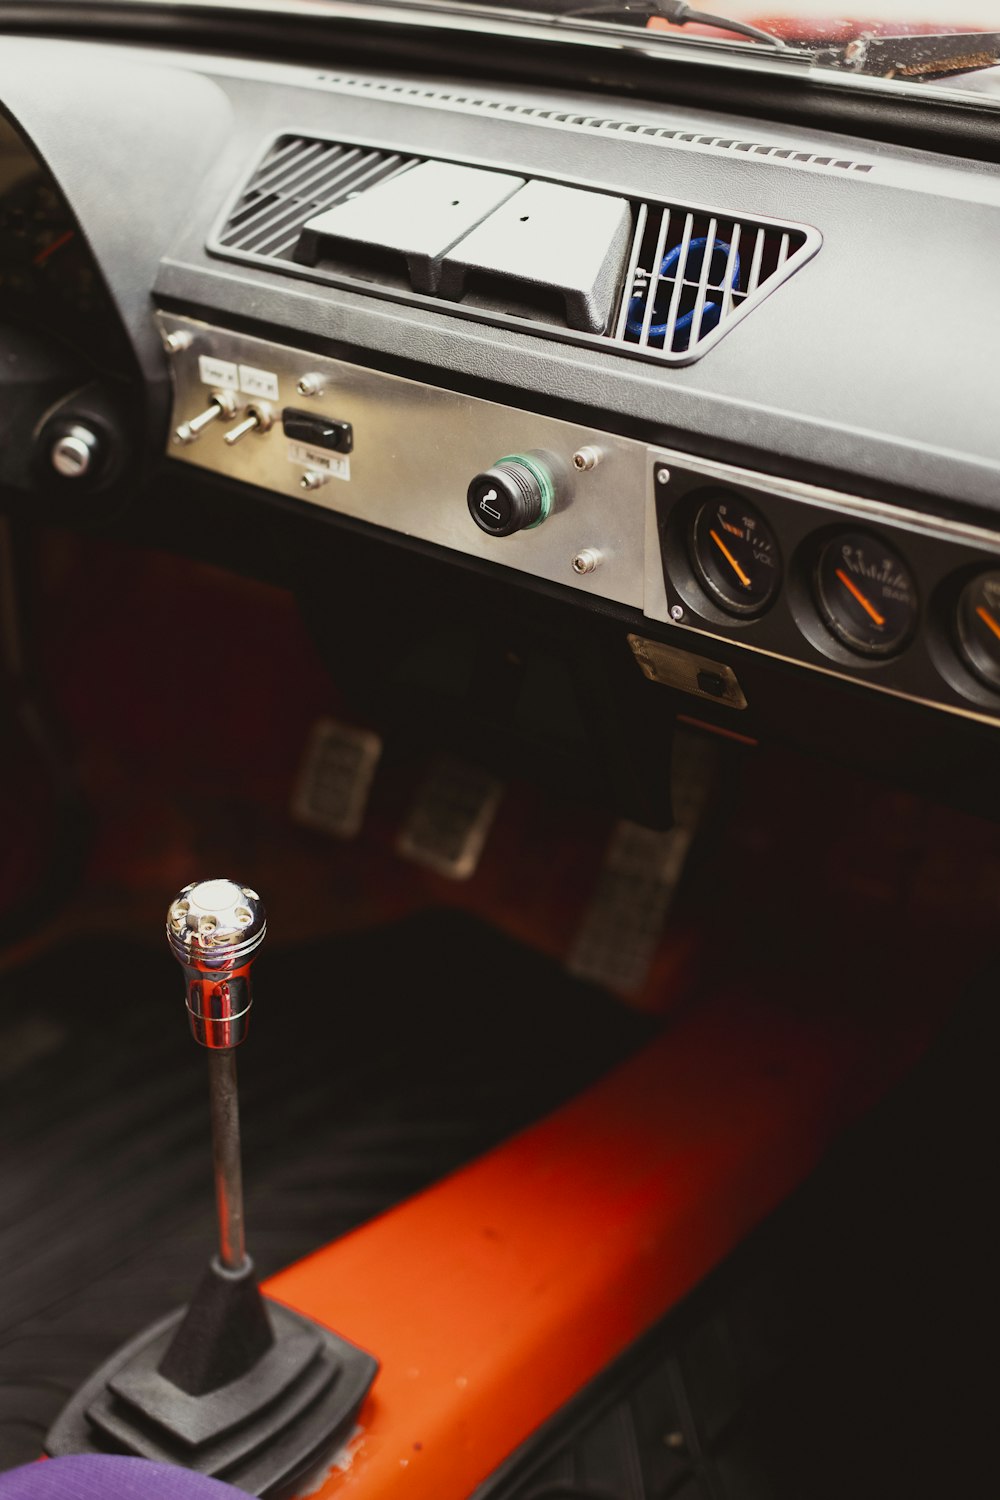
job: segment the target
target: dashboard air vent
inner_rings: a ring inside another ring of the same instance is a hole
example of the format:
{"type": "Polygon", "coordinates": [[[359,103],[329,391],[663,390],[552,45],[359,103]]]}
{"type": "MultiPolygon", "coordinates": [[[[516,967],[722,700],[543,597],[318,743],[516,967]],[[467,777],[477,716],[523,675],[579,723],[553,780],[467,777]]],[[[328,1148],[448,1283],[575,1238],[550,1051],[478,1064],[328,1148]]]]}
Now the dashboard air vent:
{"type": "Polygon", "coordinates": [[[807,242],[806,231],[794,227],[751,222],[645,203],[638,205],[627,277],[614,332],[615,341],[666,357],[700,350],[712,334],[720,336],[737,315],[756,301],[770,282],[791,271],[801,258],[807,242]]]}
{"type": "Polygon", "coordinates": [[[381,150],[285,135],[276,141],[252,176],[229,215],[219,241],[220,248],[280,259],[292,254],[305,223],[318,213],[412,167],[419,159],[381,150]]]}
{"type": "Polygon", "coordinates": [[[407,155],[380,147],[285,135],[270,145],[207,247],[212,254],[393,300],[415,302],[477,322],[526,329],[544,337],[603,348],[661,363],[685,364],[700,356],[817,251],[822,237],[808,226],[733,214],[516,175],[512,171],[407,155]]]}

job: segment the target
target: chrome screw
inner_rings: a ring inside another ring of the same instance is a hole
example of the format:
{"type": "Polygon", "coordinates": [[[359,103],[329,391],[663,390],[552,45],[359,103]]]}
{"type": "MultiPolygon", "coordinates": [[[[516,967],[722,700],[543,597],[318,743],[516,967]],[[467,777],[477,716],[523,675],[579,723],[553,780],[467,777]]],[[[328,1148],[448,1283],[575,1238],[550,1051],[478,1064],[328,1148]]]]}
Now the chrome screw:
{"type": "Polygon", "coordinates": [[[305,397],[311,397],[319,395],[324,387],[324,382],[321,376],[315,373],[308,373],[301,376],[296,383],[296,390],[299,395],[305,397]]]}
{"type": "Polygon", "coordinates": [[[657,482],[664,485],[670,482],[671,474],[668,468],[664,467],[660,467],[656,473],[657,482]]]}
{"type": "Polygon", "coordinates": [[[573,456],[573,465],[579,472],[588,472],[594,469],[600,462],[602,455],[601,450],[591,445],[587,445],[580,448],[573,456]]]}
{"type": "Polygon", "coordinates": [[[683,619],[684,615],[683,607],[678,604],[674,604],[670,609],[670,616],[676,623],[683,619]]]}
{"type": "Polygon", "coordinates": [[[315,491],[321,487],[326,483],[329,476],[321,472],[313,470],[307,470],[300,477],[299,484],[302,489],[308,491],[315,491]]]}
{"type": "Polygon", "coordinates": [[[602,561],[602,555],[598,550],[591,548],[584,548],[573,557],[572,562],[573,569],[579,576],[593,573],[602,561]]]}
{"type": "Polygon", "coordinates": [[[193,341],[193,335],[188,330],[174,330],[165,336],[164,343],[167,353],[176,354],[184,351],[190,347],[193,341]]]}

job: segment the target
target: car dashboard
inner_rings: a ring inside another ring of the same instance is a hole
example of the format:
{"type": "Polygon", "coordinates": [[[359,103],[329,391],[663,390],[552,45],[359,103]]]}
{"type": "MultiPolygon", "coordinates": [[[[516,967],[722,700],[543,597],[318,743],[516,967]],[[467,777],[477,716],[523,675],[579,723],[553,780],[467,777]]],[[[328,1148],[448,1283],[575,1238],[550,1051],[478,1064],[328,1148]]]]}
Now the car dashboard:
{"type": "Polygon", "coordinates": [[[997,177],[977,163],[845,137],[621,100],[318,68],[134,47],[13,37],[4,45],[0,98],[40,162],[38,176],[17,175],[4,200],[4,297],[20,323],[71,345],[78,363],[142,390],[142,411],[106,412],[93,467],[61,430],[22,467],[58,515],[82,515],[130,472],[225,487],[244,533],[267,506],[343,523],[615,620],[635,671],[674,691],[686,712],[732,733],[830,743],[864,761],[861,739],[887,745],[875,769],[917,774],[907,747],[919,723],[941,747],[945,766],[979,758],[1000,718],[1000,571],[995,524],[998,451],[991,387],[997,177]],[[64,97],[74,98],[74,130],[65,131],[64,97]],[[844,732],[862,719],[885,733],[844,732]]]}
{"type": "Polygon", "coordinates": [[[749,1499],[945,1491],[988,1439],[939,1415],[939,1369],[969,1371],[983,1292],[991,1007],[960,995],[992,955],[1000,812],[1000,437],[995,394],[1000,198],[991,103],[965,101],[982,134],[892,124],[844,81],[784,91],[748,45],[742,86],[726,86],[724,55],[671,63],[630,34],[613,63],[497,24],[375,16],[366,44],[349,0],[335,29],[233,20],[274,7],[110,5],[46,29],[21,7],[0,40],[0,987],[0,1237],[8,1291],[0,1356],[0,1465],[139,1454],[278,1500],[309,1494],[448,1500],[749,1499]],[[163,893],[180,885],[166,916],[194,1040],[208,1050],[220,1252],[181,1315],[211,1228],[189,1036],[162,938],[163,893]],[[235,1063],[250,1021],[250,967],[271,923],[243,1076],[250,1236],[264,1298],[245,1250],[235,1063]]]}

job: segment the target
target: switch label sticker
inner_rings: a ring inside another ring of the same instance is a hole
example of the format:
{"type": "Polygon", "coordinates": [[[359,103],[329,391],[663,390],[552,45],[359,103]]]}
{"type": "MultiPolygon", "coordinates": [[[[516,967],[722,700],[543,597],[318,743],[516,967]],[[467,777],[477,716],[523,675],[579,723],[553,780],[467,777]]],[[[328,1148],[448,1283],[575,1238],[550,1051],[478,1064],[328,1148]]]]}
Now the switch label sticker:
{"type": "Polygon", "coordinates": [[[199,360],[199,372],[202,383],[211,387],[235,390],[240,386],[237,364],[208,355],[200,355],[199,360]]]}
{"type": "Polygon", "coordinates": [[[315,448],[304,444],[289,442],[288,447],[288,459],[293,464],[322,472],[330,477],[350,481],[350,457],[315,448]]]}
{"type": "Polygon", "coordinates": [[[278,378],[275,373],[242,364],[239,367],[239,386],[241,391],[247,395],[273,401],[279,400],[278,378]]]}

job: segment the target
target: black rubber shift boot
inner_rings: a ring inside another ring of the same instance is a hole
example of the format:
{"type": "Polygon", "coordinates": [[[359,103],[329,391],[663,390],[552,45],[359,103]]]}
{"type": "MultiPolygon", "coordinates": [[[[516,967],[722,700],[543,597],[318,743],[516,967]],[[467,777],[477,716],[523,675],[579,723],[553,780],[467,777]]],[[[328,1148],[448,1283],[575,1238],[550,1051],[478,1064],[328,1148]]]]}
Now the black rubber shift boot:
{"type": "Polygon", "coordinates": [[[201,1397],[240,1378],[256,1365],[275,1343],[274,1330],[256,1281],[253,1263],[249,1256],[240,1270],[231,1272],[214,1259],[205,1273],[159,1365],[159,1375],[190,1396],[201,1397]]]}

